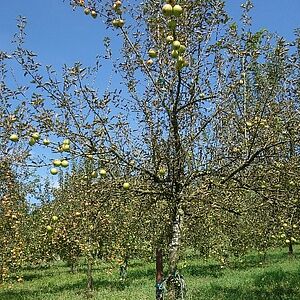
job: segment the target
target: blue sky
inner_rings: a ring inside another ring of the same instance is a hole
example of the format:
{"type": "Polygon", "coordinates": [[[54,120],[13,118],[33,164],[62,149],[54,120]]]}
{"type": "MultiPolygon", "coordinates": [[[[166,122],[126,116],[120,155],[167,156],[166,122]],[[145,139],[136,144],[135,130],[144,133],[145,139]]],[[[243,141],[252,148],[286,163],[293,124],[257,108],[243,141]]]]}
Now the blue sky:
{"type": "MultiPolygon", "coordinates": [[[[86,64],[91,64],[94,58],[102,48],[103,35],[108,33],[99,19],[95,20],[84,15],[81,10],[72,11],[67,1],[57,0],[14,0],[10,1],[1,1],[0,10],[0,50],[8,49],[12,35],[16,32],[16,19],[18,15],[26,16],[28,20],[27,33],[27,47],[39,54],[40,61],[45,64],[53,64],[60,67],[63,63],[71,63],[79,60],[86,64]]],[[[299,16],[300,8],[300,0],[253,0],[255,7],[252,13],[254,29],[266,28],[281,35],[289,39],[293,39],[293,30],[300,26],[300,20],[299,16]]],[[[238,21],[240,14],[240,4],[244,2],[243,0],[228,0],[226,5],[231,15],[238,21]]]]}

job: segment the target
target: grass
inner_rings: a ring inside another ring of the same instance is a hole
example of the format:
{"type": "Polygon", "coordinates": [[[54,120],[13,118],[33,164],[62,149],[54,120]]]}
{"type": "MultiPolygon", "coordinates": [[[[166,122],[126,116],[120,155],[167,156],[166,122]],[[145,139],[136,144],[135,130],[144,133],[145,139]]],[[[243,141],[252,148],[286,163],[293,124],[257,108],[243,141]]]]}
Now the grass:
{"type": "MultiPolygon", "coordinates": [[[[254,300],[258,299],[271,300],[300,300],[300,255],[297,250],[294,257],[288,257],[286,249],[277,249],[268,253],[263,263],[260,256],[252,253],[244,257],[242,261],[237,259],[231,261],[229,267],[223,268],[216,261],[199,259],[196,255],[189,256],[181,264],[181,271],[185,278],[188,288],[187,299],[200,300],[254,300]]],[[[71,274],[68,267],[62,263],[57,263],[51,267],[39,268],[29,268],[23,271],[24,282],[0,286],[0,300],[81,300],[87,298],[85,291],[86,283],[86,277],[84,271],[84,266],[80,267],[77,273],[71,274]]],[[[95,267],[94,276],[96,290],[93,295],[93,299],[106,300],[147,300],[154,299],[154,263],[145,263],[141,261],[130,261],[127,280],[123,283],[119,281],[118,270],[114,270],[111,274],[107,273],[109,266],[101,263],[95,267]]]]}

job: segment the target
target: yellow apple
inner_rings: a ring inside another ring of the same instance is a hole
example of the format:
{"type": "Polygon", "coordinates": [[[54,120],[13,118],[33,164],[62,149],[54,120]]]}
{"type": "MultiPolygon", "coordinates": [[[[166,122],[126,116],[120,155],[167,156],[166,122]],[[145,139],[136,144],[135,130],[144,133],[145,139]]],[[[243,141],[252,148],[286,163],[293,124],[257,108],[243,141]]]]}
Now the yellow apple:
{"type": "Polygon", "coordinates": [[[55,214],[52,218],[52,219],[54,222],[58,221],[58,218],[55,214]]]}
{"type": "Polygon", "coordinates": [[[36,141],[37,140],[40,138],[40,134],[38,132],[34,132],[32,135],[32,139],[33,137],[36,141]]]}
{"type": "Polygon", "coordinates": [[[179,55],[178,51],[176,50],[172,50],[171,54],[172,58],[177,58],[179,55]]]}
{"type": "Polygon", "coordinates": [[[10,140],[14,142],[16,142],[20,139],[19,138],[17,134],[13,134],[10,136],[10,140]]]}
{"type": "Polygon", "coordinates": [[[70,145],[68,144],[63,144],[61,147],[64,152],[69,152],[70,150],[70,145]]]}
{"type": "Polygon", "coordinates": [[[130,188],[130,184],[127,182],[126,181],[123,185],[123,188],[127,190],[130,188]]]}
{"type": "Polygon", "coordinates": [[[171,35],[167,36],[166,39],[167,43],[171,44],[174,40],[174,37],[171,35]]]}
{"type": "Polygon", "coordinates": [[[57,159],[56,158],[53,162],[53,165],[57,167],[61,166],[61,160],[57,159]]]}
{"type": "Polygon", "coordinates": [[[180,5],[176,5],[172,8],[172,12],[175,17],[178,17],[182,14],[183,10],[181,6],[180,5]]]}
{"type": "Polygon", "coordinates": [[[64,139],[63,141],[63,145],[64,144],[70,145],[70,140],[68,139],[64,139]]]}
{"type": "Polygon", "coordinates": [[[56,168],[51,168],[50,173],[53,175],[57,175],[58,173],[58,169],[56,168]]]}
{"type": "Polygon", "coordinates": [[[186,49],[186,47],[184,45],[180,44],[180,46],[178,50],[179,53],[184,53],[186,49]]]}
{"type": "Polygon", "coordinates": [[[29,145],[32,146],[36,143],[36,138],[35,140],[32,136],[29,140],[29,145]]]}
{"type": "Polygon", "coordinates": [[[157,57],[157,53],[155,49],[151,49],[148,51],[148,55],[152,58],[156,58],[157,57]]]}
{"type": "Polygon", "coordinates": [[[113,26],[119,28],[124,26],[125,22],[124,20],[120,19],[114,19],[112,22],[113,26]]]}
{"type": "Polygon", "coordinates": [[[173,8],[171,4],[165,4],[162,8],[162,13],[166,16],[171,16],[173,12],[173,8]]]}
{"type": "Polygon", "coordinates": [[[158,172],[160,176],[161,175],[162,176],[166,174],[166,169],[162,167],[163,168],[160,168],[158,172]]]}
{"type": "Polygon", "coordinates": [[[172,42],[172,46],[174,50],[178,50],[179,49],[181,45],[179,41],[177,40],[176,40],[172,42]]]}
{"type": "Polygon", "coordinates": [[[64,168],[69,166],[69,162],[65,159],[61,161],[61,166],[64,167],[64,168]]]}
{"type": "Polygon", "coordinates": [[[119,0],[117,2],[116,0],[114,4],[116,7],[120,7],[122,4],[123,3],[119,0]]]}
{"type": "Polygon", "coordinates": [[[46,146],[48,146],[50,144],[50,140],[46,138],[43,140],[43,144],[46,146]]]}
{"type": "Polygon", "coordinates": [[[146,62],[146,65],[151,66],[153,64],[153,60],[152,59],[148,59],[146,62]]]}
{"type": "Polygon", "coordinates": [[[106,176],[107,173],[105,169],[100,169],[100,171],[99,172],[101,176],[106,176]]]}
{"type": "Polygon", "coordinates": [[[98,17],[97,16],[97,12],[93,10],[91,12],[91,16],[94,18],[98,17]]]}
{"type": "Polygon", "coordinates": [[[50,232],[54,229],[49,225],[47,226],[46,227],[47,231],[50,232]]]}

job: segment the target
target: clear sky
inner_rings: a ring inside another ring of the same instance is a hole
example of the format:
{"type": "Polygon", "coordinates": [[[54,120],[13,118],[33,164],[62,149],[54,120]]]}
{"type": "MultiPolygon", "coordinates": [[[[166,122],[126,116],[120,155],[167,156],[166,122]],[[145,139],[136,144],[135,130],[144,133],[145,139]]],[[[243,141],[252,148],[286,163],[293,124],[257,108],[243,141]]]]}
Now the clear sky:
{"type": "MultiPolygon", "coordinates": [[[[99,52],[102,46],[103,35],[108,33],[99,19],[94,20],[89,16],[85,16],[80,9],[73,12],[67,1],[59,0],[16,0],[6,1],[2,0],[0,6],[0,50],[8,49],[11,38],[16,31],[16,19],[19,14],[28,18],[27,36],[27,47],[35,52],[39,54],[40,61],[45,64],[53,64],[60,67],[63,63],[72,63],[79,60],[86,64],[91,64],[94,58],[99,52]]],[[[252,12],[254,29],[266,28],[283,36],[289,39],[293,39],[293,30],[300,26],[300,0],[253,0],[255,7],[252,12]]],[[[227,0],[227,6],[228,10],[233,17],[238,20],[241,12],[240,5],[245,0],[227,0]]]]}

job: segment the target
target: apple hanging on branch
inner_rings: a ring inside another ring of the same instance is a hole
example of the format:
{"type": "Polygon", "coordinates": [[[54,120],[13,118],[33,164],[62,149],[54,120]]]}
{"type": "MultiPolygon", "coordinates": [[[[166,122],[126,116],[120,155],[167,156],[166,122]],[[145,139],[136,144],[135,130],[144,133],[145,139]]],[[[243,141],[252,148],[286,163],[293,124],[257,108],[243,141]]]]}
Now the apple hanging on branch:
{"type": "Polygon", "coordinates": [[[123,183],[123,187],[126,191],[127,190],[130,188],[130,184],[128,182],[124,182],[126,183],[123,183]]]}
{"type": "Polygon", "coordinates": [[[17,134],[13,134],[10,136],[10,140],[13,142],[18,142],[19,140],[19,138],[17,134]]]}
{"type": "Polygon", "coordinates": [[[50,173],[53,175],[57,175],[58,173],[58,169],[56,168],[51,168],[50,173]]]}

